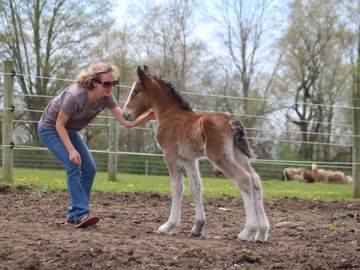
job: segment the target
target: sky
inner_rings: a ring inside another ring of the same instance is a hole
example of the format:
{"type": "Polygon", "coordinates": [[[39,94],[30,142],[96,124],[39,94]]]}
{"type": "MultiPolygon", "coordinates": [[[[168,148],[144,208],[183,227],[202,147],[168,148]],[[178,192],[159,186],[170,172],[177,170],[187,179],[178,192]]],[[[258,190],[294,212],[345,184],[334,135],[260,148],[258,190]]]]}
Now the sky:
{"type": "MultiPolygon", "coordinates": [[[[203,10],[193,13],[198,16],[197,23],[195,30],[196,36],[202,39],[207,40],[213,38],[211,34],[211,29],[209,26],[210,23],[209,20],[205,21],[204,18],[206,15],[210,15],[216,17],[216,13],[219,9],[214,8],[215,5],[220,3],[220,0],[198,0],[198,3],[200,3],[200,6],[205,8],[207,10],[203,10]]],[[[135,3],[141,3],[148,2],[145,0],[115,0],[116,6],[114,9],[114,13],[120,26],[123,22],[126,15],[128,5],[135,3]]],[[[293,0],[268,0],[272,7],[272,11],[274,15],[274,18],[285,18],[287,13],[287,4],[293,0]]],[[[152,0],[153,2],[157,3],[166,2],[170,0],[152,0]]],[[[244,3],[254,4],[254,0],[244,0],[244,3]]]]}
{"type": "MultiPolygon", "coordinates": [[[[218,25],[216,25],[212,18],[220,17],[220,13],[221,7],[219,7],[220,0],[197,0],[198,8],[194,13],[196,24],[194,28],[194,35],[192,35],[206,44],[207,50],[211,55],[210,57],[217,55],[221,57],[224,55],[224,45],[217,41],[218,37],[214,31],[218,25]]],[[[287,22],[288,3],[294,0],[267,0],[270,5],[269,12],[266,16],[271,26],[271,31],[264,32],[262,39],[265,45],[263,48],[266,53],[265,57],[269,59],[269,63],[264,68],[268,67],[268,68],[272,69],[272,64],[275,60],[277,56],[273,51],[276,46],[277,39],[281,36],[287,22]]],[[[125,22],[127,17],[132,14],[126,14],[128,6],[141,3],[155,2],[157,4],[167,2],[171,0],[114,0],[117,4],[114,10],[114,14],[119,26],[125,22]]],[[[243,0],[244,6],[255,5],[254,3],[262,0],[243,0]]]]}
{"type": "MultiPolygon", "coordinates": [[[[133,3],[136,2],[144,2],[144,0],[115,0],[116,2],[116,6],[114,10],[114,13],[120,26],[121,23],[122,25],[123,19],[126,15],[128,5],[133,3]]],[[[209,38],[209,27],[206,26],[202,21],[203,20],[198,20],[198,23],[195,31],[198,37],[209,38]]],[[[202,0],[201,3],[207,6],[208,6],[214,3],[218,2],[218,0],[202,0]]],[[[152,0],[156,3],[166,2],[166,0],[152,0]]]]}

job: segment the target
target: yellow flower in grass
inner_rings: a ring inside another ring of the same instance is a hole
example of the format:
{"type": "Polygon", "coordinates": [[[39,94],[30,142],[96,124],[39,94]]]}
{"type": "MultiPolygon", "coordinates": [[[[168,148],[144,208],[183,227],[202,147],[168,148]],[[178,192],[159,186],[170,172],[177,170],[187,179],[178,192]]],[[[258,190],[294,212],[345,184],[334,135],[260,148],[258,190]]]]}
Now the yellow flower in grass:
{"type": "Polygon", "coordinates": [[[317,201],[321,199],[320,198],[319,196],[314,196],[310,195],[309,198],[311,200],[317,201]]]}
{"type": "Polygon", "coordinates": [[[65,181],[61,179],[55,179],[55,184],[59,185],[62,186],[60,185],[65,185],[65,181]]]}
{"type": "Polygon", "coordinates": [[[15,182],[20,183],[20,184],[24,182],[23,178],[17,178],[16,177],[15,182]]]}

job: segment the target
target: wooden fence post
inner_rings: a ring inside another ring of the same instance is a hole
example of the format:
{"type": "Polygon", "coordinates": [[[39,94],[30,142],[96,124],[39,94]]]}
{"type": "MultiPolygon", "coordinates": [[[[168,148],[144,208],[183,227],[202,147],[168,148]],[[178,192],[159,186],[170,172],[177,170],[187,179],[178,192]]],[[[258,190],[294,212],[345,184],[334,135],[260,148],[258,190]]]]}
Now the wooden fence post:
{"type": "Polygon", "coordinates": [[[360,121],[360,99],[354,97],[353,102],[353,138],[352,143],[353,147],[352,152],[353,150],[353,156],[352,160],[353,164],[353,197],[356,198],[360,198],[360,121]]]}
{"type": "Polygon", "coordinates": [[[3,110],[2,133],[2,159],[3,175],[3,179],[5,184],[14,184],[13,175],[13,114],[13,110],[10,108],[13,108],[13,89],[15,72],[14,71],[14,65],[13,61],[8,60],[3,62],[4,78],[4,95],[3,110]]]}
{"type": "Polygon", "coordinates": [[[353,126],[353,156],[352,160],[353,164],[353,198],[360,198],[360,121],[360,63],[360,32],[359,32],[357,52],[357,59],[356,70],[354,76],[354,81],[352,97],[353,99],[353,120],[352,118],[353,126]]]}
{"type": "MultiPolygon", "coordinates": [[[[112,117],[110,118],[109,133],[109,149],[110,153],[108,155],[108,181],[116,181],[118,158],[118,156],[116,152],[118,151],[118,145],[119,129],[119,125],[116,118],[112,117]]],[[[120,90],[120,86],[116,86],[113,93],[116,100],[119,102],[120,90]]]]}

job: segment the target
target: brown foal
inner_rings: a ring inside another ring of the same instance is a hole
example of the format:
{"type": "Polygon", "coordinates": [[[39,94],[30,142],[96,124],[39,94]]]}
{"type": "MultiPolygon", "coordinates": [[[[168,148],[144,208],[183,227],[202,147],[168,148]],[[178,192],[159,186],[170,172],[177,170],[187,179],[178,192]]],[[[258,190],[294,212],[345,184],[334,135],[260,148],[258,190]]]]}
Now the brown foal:
{"type": "Polygon", "coordinates": [[[151,109],[154,111],[158,124],[155,138],[158,146],[162,149],[171,179],[172,197],[172,202],[170,214],[168,221],[159,227],[158,232],[164,234],[170,234],[180,222],[180,212],[183,193],[183,184],[181,168],[185,167],[189,180],[195,204],[195,223],[191,231],[193,236],[200,236],[205,222],[205,216],[202,198],[202,184],[198,160],[205,157],[228,177],[234,180],[241,192],[244,203],[246,217],[245,228],[238,234],[238,239],[248,241],[254,241],[266,242],[268,238],[269,223],[264,210],[260,177],[251,166],[249,160],[253,155],[243,126],[240,122],[223,113],[197,113],[192,110],[189,105],[176,90],[171,83],[151,74],[147,67],[142,68],[138,66],[137,70],[138,80],[134,83],[129,96],[123,109],[123,114],[126,119],[132,121],[145,112],[151,109]]]}

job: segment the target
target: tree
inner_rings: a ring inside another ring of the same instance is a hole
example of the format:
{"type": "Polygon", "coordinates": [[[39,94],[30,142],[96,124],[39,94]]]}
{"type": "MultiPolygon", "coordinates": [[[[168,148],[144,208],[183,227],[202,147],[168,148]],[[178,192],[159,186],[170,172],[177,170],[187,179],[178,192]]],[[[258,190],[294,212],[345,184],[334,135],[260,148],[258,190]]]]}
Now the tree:
{"type": "MultiPolygon", "coordinates": [[[[266,97],[271,89],[272,75],[261,87],[257,76],[261,73],[259,68],[263,68],[260,58],[262,54],[262,49],[266,47],[264,30],[271,30],[266,28],[267,12],[270,6],[268,1],[262,0],[252,2],[240,0],[221,0],[217,7],[221,15],[215,19],[217,28],[216,32],[225,51],[225,55],[229,58],[234,69],[226,72],[225,89],[229,86],[229,81],[233,83],[237,94],[244,98],[242,101],[242,112],[246,114],[254,114],[265,111],[266,103],[254,105],[248,98],[260,96],[266,97]]],[[[254,119],[248,119],[245,124],[249,127],[254,125],[254,119]]],[[[276,68],[275,64],[272,68],[268,66],[270,74],[276,74],[271,70],[276,68]]],[[[228,109],[234,106],[227,105],[228,109]]]]}
{"type": "Polygon", "coordinates": [[[67,78],[73,78],[80,68],[88,65],[92,62],[91,53],[96,44],[96,40],[111,27],[113,20],[109,14],[111,6],[111,0],[100,1],[80,0],[76,1],[68,0],[9,0],[1,2],[0,9],[0,60],[9,59],[14,59],[17,74],[18,89],[24,96],[22,101],[27,110],[25,112],[32,123],[26,123],[22,126],[29,135],[28,141],[37,143],[36,122],[40,116],[36,110],[42,110],[48,101],[36,95],[54,95],[70,82],[59,80],[54,81],[50,77],[67,78]]]}
{"type": "MultiPolygon", "coordinates": [[[[275,33],[274,29],[279,29],[273,26],[278,23],[277,8],[270,1],[264,0],[249,1],[239,0],[221,0],[216,3],[216,16],[210,17],[210,22],[215,22],[213,32],[219,42],[222,53],[217,55],[221,62],[218,68],[214,91],[223,95],[240,97],[238,98],[226,98],[217,100],[223,111],[241,114],[241,120],[248,130],[249,137],[263,137],[263,129],[273,129],[273,121],[264,121],[264,117],[258,116],[269,116],[269,120],[275,118],[271,116],[279,107],[269,102],[274,94],[276,76],[278,69],[279,60],[282,56],[281,51],[275,51],[272,45],[275,33]]],[[[252,145],[256,150],[258,156],[264,158],[270,156],[274,149],[274,144],[268,140],[253,140],[252,145]]]]}
{"type": "MultiPolygon", "coordinates": [[[[346,69],[340,53],[344,48],[341,42],[342,36],[338,13],[338,1],[316,0],[305,1],[295,0],[290,4],[289,26],[281,41],[285,54],[282,63],[283,68],[281,72],[283,90],[294,102],[287,115],[288,120],[300,129],[301,139],[300,154],[303,159],[314,159],[314,145],[307,143],[317,141],[331,143],[331,134],[334,130],[333,123],[337,112],[332,105],[339,104],[344,94],[343,90],[346,79],[346,69]],[[320,137],[319,133],[327,134],[320,137]]],[[[323,148],[322,157],[326,159],[331,159],[330,152],[331,147],[323,148]]]]}
{"type": "Polygon", "coordinates": [[[360,93],[360,17],[358,16],[360,11],[360,3],[355,1],[344,1],[344,5],[346,14],[346,20],[345,22],[347,26],[346,32],[347,34],[346,43],[348,51],[349,58],[349,65],[351,66],[352,84],[352,92],[355,93],[355,97],[359,99],[360,93]]]}
{"type": "MultiPolygon", "coordinates": [[[[360,108],[360,20],[359,15],[360,9],[360,5],[359,1],[351,1],[353,2],[344,1],[345,5],[345,10],[347,15],[348,21],[348,50],[350,53],[350,61],[352,80],[352,94],[353,106],[356,108],[360,108]]],[[[354,109],[353,112],[353,146],[353,153],[352,157],[353,167],[353,194],[354,198],[360,198],[360,168],[359,164],[360,156],[360,141],[358,137],[360,127],[359,123],[360,113],[359,109],[354,109]]]]}
{"type": "MultiPolygon", "coordinates": [[[[129,23],[124,23],[119,27],[107,32],[98,43],[98,49],[93,53],[100,59],[110,62],[118,67],[120,75],[119,80],[120,85],[119,89],[120,93],[119,105],[123,106],[125,100],[130,92],[131,86],[136,78],[136,67],[143,62],[135,60],[138,59],[137,52],[137,46],[133,45],[138,43],[137,37],[134,34],[134,29],[129,23]]],[[[139,128],[140,129],[134,128],[127,132],[124,128],[120,128],[118,145],[120,150],[131,152],[153,152],[157,150],[157,147],[150,130],[139,128]]],[[[102,133],[105,137],[107,130],[96,127],[88,127],[83,131],[89,139],[97,137],[102,133]]],[[[98,142],[96,146],[94,141],[91,145],[96,148],[99,148],[103,142],[98,142]]]]}
{"type": "Polygon", "coordinates": [[[194,1],[184,0],[175,0],[155,5],[151,2],[141,10],[136,6],[136,13],[141,14],[135,22],[133,28],[136,31],[137,41],[134,45],[141,45],[138,49],[139,60],[145,60],[155,70],[167,80],[171,80],[176,87],[181,91],[186,91],[192,87],[196,81],[195,75],[201,55],[205,51],[201,42],[194,37],[194,18],[193,9],[194,1]]]}

